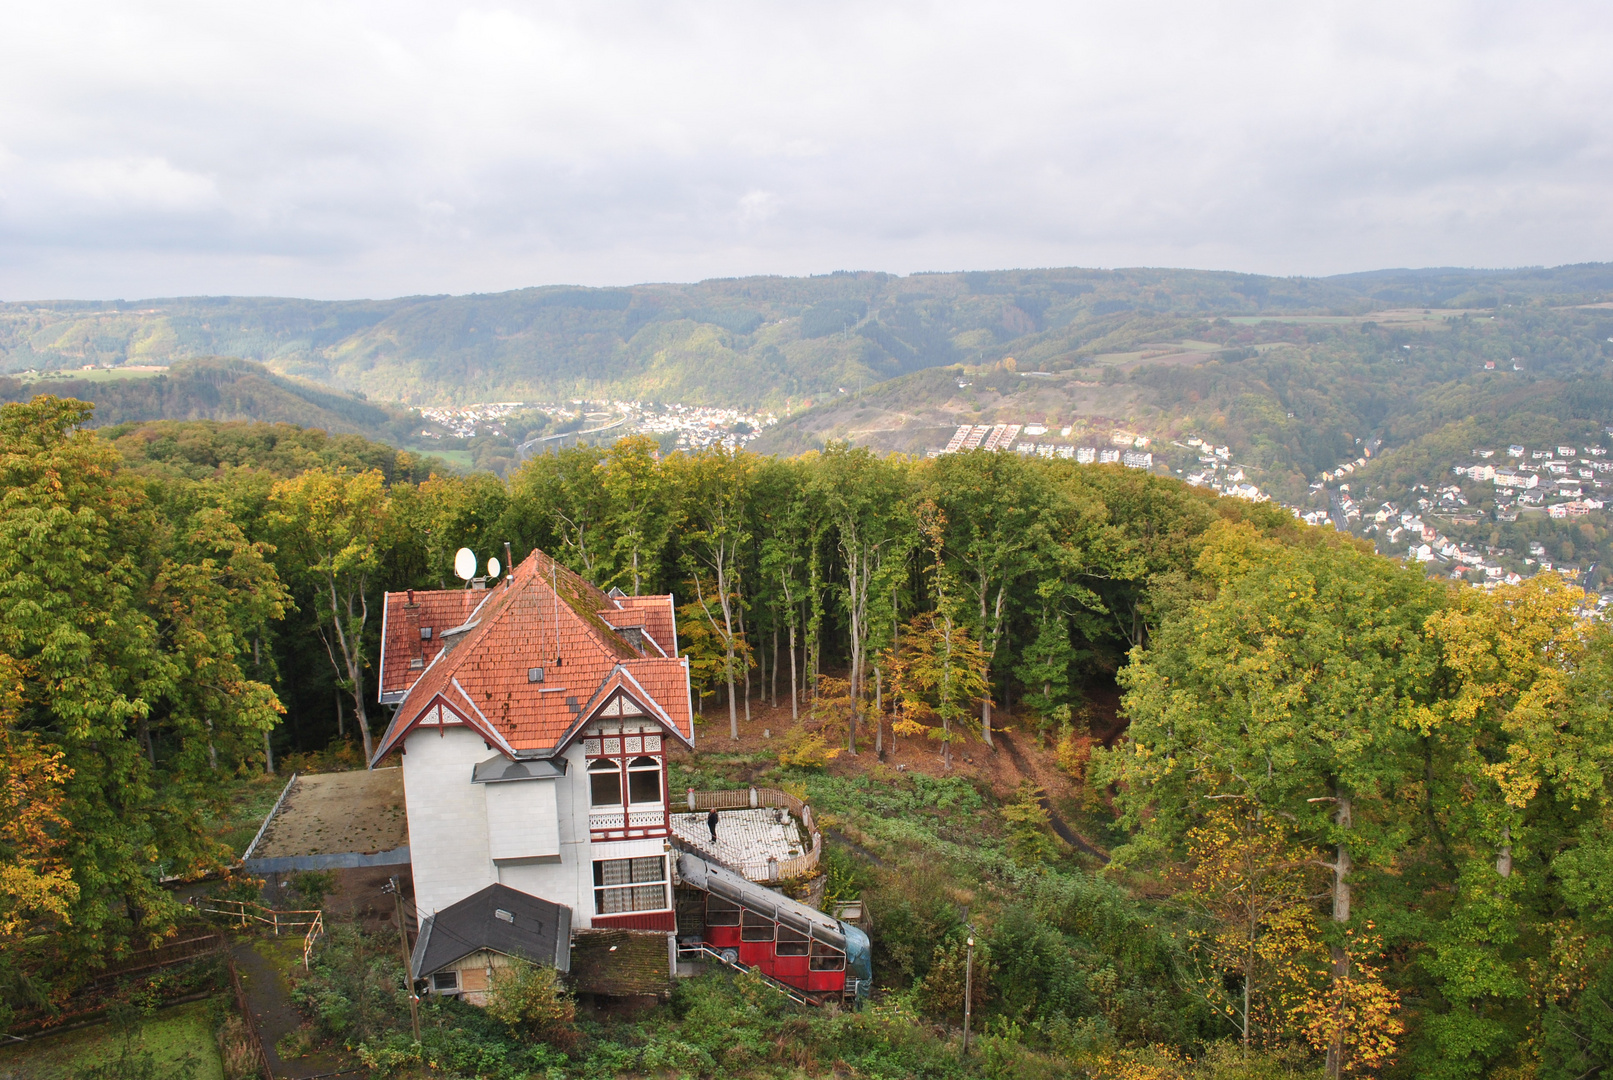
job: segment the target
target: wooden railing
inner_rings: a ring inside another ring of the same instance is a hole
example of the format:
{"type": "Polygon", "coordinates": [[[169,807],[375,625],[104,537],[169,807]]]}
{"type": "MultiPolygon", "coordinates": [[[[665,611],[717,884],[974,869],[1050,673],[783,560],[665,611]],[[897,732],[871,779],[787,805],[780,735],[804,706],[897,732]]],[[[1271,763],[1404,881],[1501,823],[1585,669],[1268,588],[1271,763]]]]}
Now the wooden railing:
{"type": "Polygon", "coordinates": [[[325,932],[322,909],[281,911],[250,902],[202,897],[195,902],[198,910],[208,913],[222,915],[237,923],[243,929],[255,922],[270,926],[277,937],[283,928],[289,930],[305,927],[303,951],[303,961],[306,970],[315,943],[325,932]]]}
{"type": "Polygon", "coordinates": [[[811,874],[819,864],[822,848],[822,836],[816,825],[811,806],[790,793],[778,789],[750,787],[743,789],[708,791],[687,790],[685,801],[689,811],[783,807],[803,824],[811,841],[809,849],[801,855],[784,859],[759,860],[747,863],[739,869],[749,878],[761,882],[789,880],[811,874]]]}

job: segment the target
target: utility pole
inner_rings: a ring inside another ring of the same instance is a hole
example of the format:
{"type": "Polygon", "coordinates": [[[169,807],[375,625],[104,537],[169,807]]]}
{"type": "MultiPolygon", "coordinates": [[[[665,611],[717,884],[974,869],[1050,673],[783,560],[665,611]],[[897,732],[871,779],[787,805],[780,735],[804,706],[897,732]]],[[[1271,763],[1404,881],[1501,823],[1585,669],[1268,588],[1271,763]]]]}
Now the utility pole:
{"type": "Polygon", "coordinates": [[[414,1043],[419,1044],[421,1040],[418,1010],[418,1001],[411,969],[411,960],[408,944],[403,903],[397,877],[393,876],[389,880],[389,888],[394,894],[396,912],[400,934],[400,945],[411,1015],[411,1019],[414,1043]]]}
{"type": "Polygon", "coordinates": [[[962,1056],[966,1057],[968,1052],[970,1037],[970,1029],[972,1013],[972,963],[974,944],[974,938],[972,932],[966,940],[967,953],[966,958],[966,979],[965,990],[962,1056]]]}

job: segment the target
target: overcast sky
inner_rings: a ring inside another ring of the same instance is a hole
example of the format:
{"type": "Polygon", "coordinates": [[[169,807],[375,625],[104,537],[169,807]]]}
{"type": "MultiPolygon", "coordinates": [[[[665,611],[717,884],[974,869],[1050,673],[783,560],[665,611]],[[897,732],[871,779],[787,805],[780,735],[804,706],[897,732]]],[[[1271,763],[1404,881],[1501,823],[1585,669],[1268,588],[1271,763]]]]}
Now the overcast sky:
{"type": "Polygon", "coordinates": [[[275,0],[271,3],[12,0],[0,36],[0,299],[143,297],[206,293],[347,297],[498,290],[550,283],[615,284],[761,273],[1162,265],[1315,275],[1392,266],[1549,264],[1613,259],[1613,14],[1605,0],[1576,3],[1141,3],[681,3],[476,4],[275,0]]]}

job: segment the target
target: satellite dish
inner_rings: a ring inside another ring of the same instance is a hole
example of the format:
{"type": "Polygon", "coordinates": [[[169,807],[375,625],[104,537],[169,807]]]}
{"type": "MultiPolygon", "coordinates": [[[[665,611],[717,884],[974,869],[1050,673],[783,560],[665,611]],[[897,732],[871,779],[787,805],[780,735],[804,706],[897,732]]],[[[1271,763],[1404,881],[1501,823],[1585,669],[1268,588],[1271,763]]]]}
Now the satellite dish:
{"type": "Polygon", "coordinates": [[[487,575],[490,579],[498,577],[501,571],[501,565],[499,560],[495,557],[490,557],[487,563],[487,575]]]}
{"type": "Polygon", "coordinates": [[[469,582],[475,575],[477,561],[473,552],[468,548],[462,547],[456,553],[454,561],[454,571],[457,577],[469,582]]]}

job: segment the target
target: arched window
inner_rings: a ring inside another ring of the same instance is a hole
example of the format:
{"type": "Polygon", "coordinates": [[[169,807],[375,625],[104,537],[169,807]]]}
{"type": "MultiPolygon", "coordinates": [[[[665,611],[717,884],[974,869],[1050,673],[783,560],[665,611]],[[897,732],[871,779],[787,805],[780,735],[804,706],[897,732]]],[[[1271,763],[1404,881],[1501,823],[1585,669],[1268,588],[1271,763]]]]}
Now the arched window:
{"type": "Polygon", "coordinates": [[[629,801],[634,804],[659,803],[663,802],[660,763],[656,758],[646,756],[632,759],[628,765],[628,779],[629,801]]]}
{"type": "Polygon", "coordinates": [[[589,765],[591,800],[591,805],[597,807],[620,807],[622,803],[622,788],[619,762],[613,759],[601,758],[589,765]]]}

